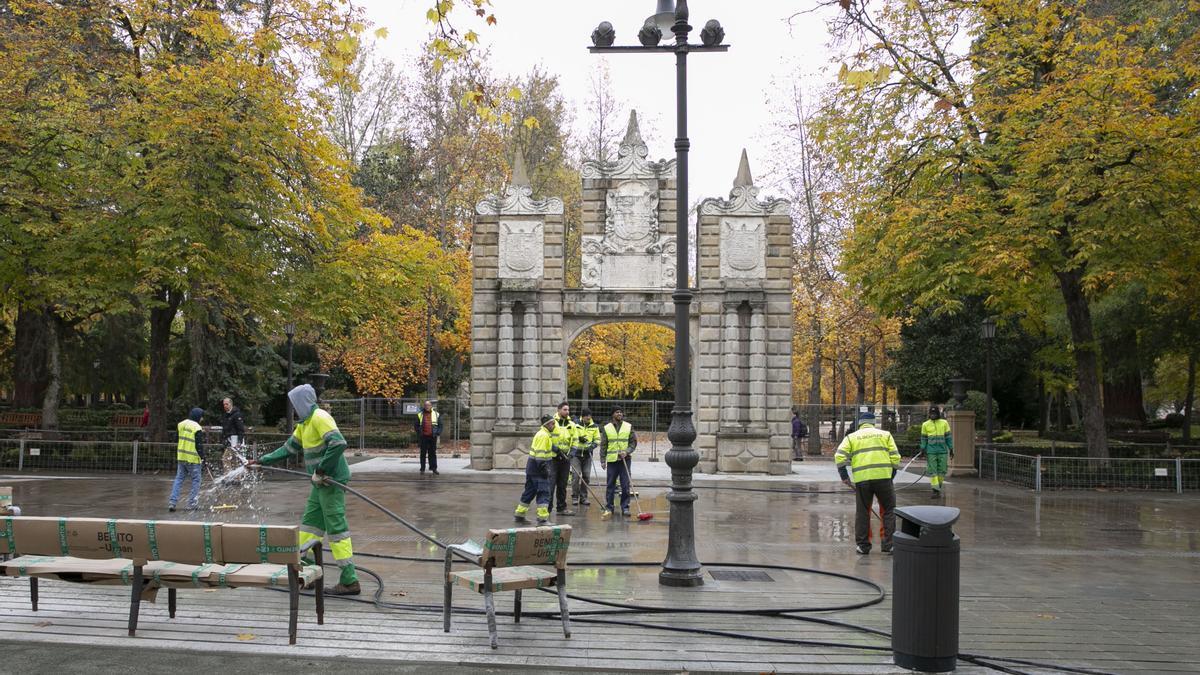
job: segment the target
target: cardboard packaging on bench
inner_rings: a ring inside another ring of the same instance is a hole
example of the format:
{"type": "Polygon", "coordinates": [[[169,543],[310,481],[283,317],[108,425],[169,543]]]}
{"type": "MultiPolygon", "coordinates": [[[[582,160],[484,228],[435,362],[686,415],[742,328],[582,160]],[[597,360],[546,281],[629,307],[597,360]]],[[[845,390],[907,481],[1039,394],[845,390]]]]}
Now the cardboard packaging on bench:
{"type": "Polygon", "coordinates": [[[8,537],[0,537],[0,552],[27,555],[64,556],[95,559],[122,558],[141,560],[213,561],[221,559],[221,524],[177,521],[115,520],[95,518],[22,517],[12,519],[14,551],[8,551],[8,537]]]}
{"type": "Polygon", "coordinates": [[[298,528],[294,526],[272,526],[260,525],[224,524],[222,528],[223,555],[225,562],[240,563],[259,563],[294,564],[299,562],[298,528]]]}

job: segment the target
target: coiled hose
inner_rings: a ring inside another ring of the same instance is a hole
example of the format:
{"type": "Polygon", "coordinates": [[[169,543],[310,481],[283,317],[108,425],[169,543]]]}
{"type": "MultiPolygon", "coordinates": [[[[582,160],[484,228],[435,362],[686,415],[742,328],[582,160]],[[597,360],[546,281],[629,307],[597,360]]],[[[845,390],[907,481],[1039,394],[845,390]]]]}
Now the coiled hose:
{"type": "MultiPolygon", "coordinates": [[[[770,617],[839,627],[890,639],[890,633],[869,627],[822,617],[804,616],[810,613],[858,609],[878,604],[885,599],[886,593],[880,585],[868,579],[840,572],[786,565],[711,562],[702,564],[709,567],[769,569],[834,577],[863,585],[874,591],[874,597],[859,602],[819,607],[752,608],[734,609],[679,607],[657,607],[605,600],[567,593],[569,599],[610,608],[571,612],[571,619],[580,623],[613,624],[674,632],[802,646],[856,649],[879,652],[892,652],[891,647],[816,640],[761,636],[731,631],[599,618],[604,616],[638,614],[665,614],[678,613],[770,617]]],[[[1007,663],[1085,675],[1112,675],[1105,672],[1022,659],[965,653],[959,653],[959,660],[1000,672],[1025,675],[1024,671],[1002,665],[1007,663]]],[[[336,599],[373,605],[381,610],[441,613],[444,608],[439,604],[399,603],[383,600],[385,583],[381,576],[366,568],[356,568],[376,581],[378,587],[371,599],[342,596],[328,596],[336,599]]],[[[326,482],[356,496],[424,539],[445,551],[448,545],[365,494],[344,484],[327,478],[326,482]]],[[[612,567],[660,567],[660,562],[573,562],[571,566],[589,568],[612,567]]],[[[355,552],[355,556],[409,562],[444,564],[444,559],[355,552]]],[[[559,621],[558,611],[524,611],[522,616],[559,621]]],[[[308,473],[279,467],[255,465],[264,470],[309,478],[308,473]]],[[[482,614],[481,609],[454,607],[455,613],[482,614]]],[[[455,555],[468,562],[475,562],[455,551],[455,555]]]]}

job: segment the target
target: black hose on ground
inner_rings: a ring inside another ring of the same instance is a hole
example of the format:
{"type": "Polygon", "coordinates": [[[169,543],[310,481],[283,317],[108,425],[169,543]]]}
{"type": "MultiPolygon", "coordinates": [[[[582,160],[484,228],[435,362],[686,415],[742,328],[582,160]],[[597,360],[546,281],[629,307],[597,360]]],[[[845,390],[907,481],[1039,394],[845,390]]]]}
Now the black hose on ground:
{"type": "MultiPolygon", "coordinates": [[[[878,604],[886,597],[883,588],[871,580],[839,572],[782,565],[720,562],[703,564],[708,567],[735,567],[783,570],[841,578],[872,587],[877,593],[876,597],[862,602],[830,607],[759,609],[730,609],[655,607],[610,601],[569,594],[570,599],[613,608],[609,610],[593,610],[573,613],[572,618],[580,623],[611,624],[677,632],[791,645],[854,649],[882,652],[892,652],[891,647],[751,635],[746,633],[622,620],[616,621],[593,618],[597,615],[644,613],[654,614],[675,613],[691,613],[765,616],[807,621],[851,629],[883,637],[890,637],[890,633],[846,622],[795,615],[802,613],[856,609],[878,604]]],[[[1013,658],[961,653],[957,657],[963,661],[1001,672],[1028,675],[1024,672],[992,662],[1014,663],[1052,670],[1089,675],[1112,675],[1106,672],[1013,658]]],[[[376,580],[378,587],[371,599],[342,596],[326,596],[338,599],[370,604],[382,609],[442,613],[442,605],[388,602],[382,599],[385,583],[380,575],[366,568],[356,567],[376,580]]],[[[355,495],[405,527],[442,549],[449,546],[361,492],[342,483],[326,478],[327,483],[355,495]]],[[[652,562],[621,562],[577,563],[573,567],[625,567],[660,566],[652,562]]],[[[444,563],[440,558],[422,558],[363,553],[355,553],[359,556],[421,562],[444,563]]],[[[311,478],[306,472],[262,465],[256,465],[265,470],[311,478]]],[[[537,612],[521,612],[532,618],[559,620],[559,613],[551,611],[537,612]]],[[[484,610],[454,607],[454,612],[482,614],[484,610]]],[[[474,563],[464,554],[454,551],[463,560],[474,563]]],[[[509,612],[496,612],[505,616],[509,612]]]]}

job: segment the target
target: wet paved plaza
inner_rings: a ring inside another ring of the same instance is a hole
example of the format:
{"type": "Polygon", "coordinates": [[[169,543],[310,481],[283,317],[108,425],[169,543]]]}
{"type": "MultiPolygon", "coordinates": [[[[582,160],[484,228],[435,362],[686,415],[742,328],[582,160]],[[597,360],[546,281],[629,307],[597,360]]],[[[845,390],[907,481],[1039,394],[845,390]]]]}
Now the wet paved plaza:
{"type": "MultiPolygon", "coordinates": [[[[888,639],[843,627],[767,617],[689,613],[587,616],[597,606],[572,601],[578,620],[568,641],[553,621],[500,619],[500,650],[488,650],[484,621],[478,616],[456,615],[454,631],[442,633],[440,614],[383,610],[366,603],[330,602],[324,627],[312,622],[311,599],[302,599],[299,645],[287,647],[284,594],[258,589],[180,592],[180,617],[168,623],[164,607],[145,606],[137,639],[124,636],[125,592],[118,588],[84,587],[48,581],[42,584],[42,612],[30,612],[25,581],[0,580],[0,619],[26,655],[30,643],[146,648],[148,657],[163,649],[314,659],[340,656],[393,661],[410,666],[544,669],[781,671],[786,672],[897,672],[887,651],[782,644],[655,630],[632,622],[871,646],[888,646],[888,639]]],[[[962,478],[949,483],[946,504],[963,510],[955,530],[962,539],[961,651],[1034,660],[1107,672],[1196,672],[1200,651],[1193,628],[1200,620],[1200,503],[1188,495],[1084,492],[1036,494],[1020,489],[962,478]]],[[[881,555],[857,556],[853,550],[853,495],[837,484],[831,463],[809,461],[789,477],[697,477],[696,552],[718,574],[716,563],[760,563],[837,571],[873,580],[890,592],[887,600],[871,607],[816,615],[885,631],[891,624],[891,559],[881,555]]],[[[585,563],[662,561],[668,529],[665,466],[635,465],[634,478],[651,521],[602,520],[598,509],[563,519],[574,527],[568,588],[579,595],[656,606],[761,608],[830,606],[871,599],[872,590],[846,580],[788,570],[766,569],[769,581],[712,580],[697,590],[658,586],[655,568],[591,567],[585,563]]],[[[305,481],[273,476],[255,487],[205,495],[203,506],[229,502],[239,509],[209,514],[165,513],[170,477],[113,475],[77,477],[16,475],[3,478],[27,515],[195,519],[284,524],[297,523],[309,488],[305,481]]],[[[446,542],[480,539],[488,528],[509,527],[522,479],[516,472],[473,472],[444,459],[441,476],[417,475],[415,459],[359,464],[352,485],[446,542]]],[[[436,558],[438,549],[351,496],[346,500],[357,553],[436,558]]],[[[440,564],[359,557],[359,564],[386,579],[383,601],[413,605],[441,603],[440,564]]],[[[899,505],[930,504],[927,486],[919,483],[900,491],[899,505]]],[[[551,610],[554,596],[526,592],[526,611],[551,610]]],[[[482,607],[480,599],[460,589],[454,597],[456,606],[482,607]]],[[[912,484],[920,468],[898,478],[897,485],[912,484]]],[[[499,595],[498,609],[511,610],[511,594],[499,595]]],[[[1049,672],[1034,667],[1008,665],[1022,672],[1049,672]]],[[[376,585],[364,574],[364,590],[373,594],[376,585]]],[[[987,672],[964,662],[963,672],[987,672]]]]}

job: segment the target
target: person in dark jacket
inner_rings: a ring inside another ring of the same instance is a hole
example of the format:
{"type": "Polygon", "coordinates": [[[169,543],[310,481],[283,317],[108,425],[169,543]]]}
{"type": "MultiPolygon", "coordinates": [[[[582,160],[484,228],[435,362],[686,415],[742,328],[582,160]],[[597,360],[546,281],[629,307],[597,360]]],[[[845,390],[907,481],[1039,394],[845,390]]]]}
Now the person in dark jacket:
{"type": "Polygon", "coordinates": [[[226,397],[222,401],[223,412],[221,416],[222,438],[224,449],[221,460],[222,469],[226,474],[242,465],[242,460],[235,452],[245,441],[245,424],[242,412],[233,405],[231,398],[226,397]]]}
{"type": "Polygon", "coordinates": [[[433,407],[432,401],[426,400],[423,405],[423,410],[418,413],[414,425],[414,429],[418,437],[419,449],[420,473],[424,475],[427,459],[432,475],[438,475],[436,452],[437,441],[441,431],[440,420],[440,415],[433,407]]]}
{"type": "Polygon", "coordinates": [[[808,430],[806,426],[799,416],[797,411],[793,411],[791,423],[792,427],[791,434],[793,454],[794,461],[803,461],[803,441],[808,435],[808,430]]]}

